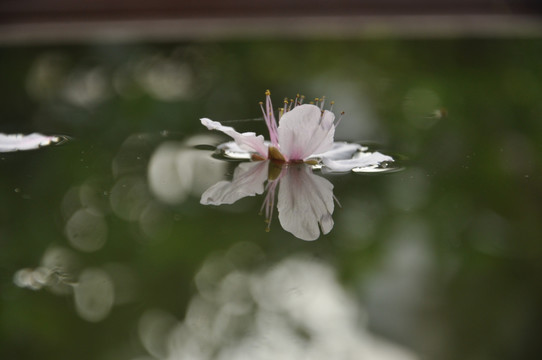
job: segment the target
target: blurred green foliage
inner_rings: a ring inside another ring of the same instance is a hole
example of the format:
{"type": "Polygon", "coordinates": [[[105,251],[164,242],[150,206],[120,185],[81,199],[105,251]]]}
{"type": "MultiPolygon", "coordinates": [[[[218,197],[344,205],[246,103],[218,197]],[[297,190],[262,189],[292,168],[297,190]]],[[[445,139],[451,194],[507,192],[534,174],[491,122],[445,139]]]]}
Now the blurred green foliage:
{"type": "Polygon", "coordinates": [[[375,331],[412,348],[425,357],[443,359],[503,359],[536,358],[542,354],[536,334],[540,333],[542,293],[542,221],[542,117],[542,41],[538,39],[457,39],[419,40],[275,41],[271,40],[206,43],[5,47],[0,50],[2,76],[0,104],[0,133],[38,132],[71,136],[73,140],[61,146],[23,153],[0,154],[0,359],[133,358],[141,351],[133,333],[143,308],[161,307],[181,318],[194,289],[192,277],[207,256],[242,240],[256,243],[265,251],[269,265],[293,252],[305,252],[332,263],[363,304],[371,295],[366,283],[385,270],[387,257],[397,242],[420,239],[429,250],[425,258],[431,270],[418,295],[427,301],[410,310],[409,334],[379,323],[379,306],[368,307],[375,331]],[[153,134],[147,144],[135,150],[144,164],[126,171],[145,177],[146,161],[163,138],[159,132],[168,130],[167,139],[180,141],[191,135],[205,132],[197,119],[205,116],[218,121],[232,120],[238,130],[264,132],[262,121],[238,121],[260,118],[258,103],[269,88],[277,105],[283,97],[303,93],[309,98],[324,95],[335,102],[335,112],[346,111],[342,126],[355,126],[342,134],[353,140],[376,142],[387,152],[407,157],[405,171],[381,176],[330,176],[342,207],[335,210],[336,227],[329,236],[306,243],[281,230],[277,220],[270,233],[264,232],[263,218],[257,215],[261,199],[248,199],[228,208],[202,208],[195,196],[176,206],[164,206],[172,221],[172,229],[149,242],[134,223],[108,215],[109,241],[100,252],[79,255],[88,266],[120,261],[134,268],[140,286],[137,301],[115,308],[107,319],[94,325],[77,317],[71,297],[19,288],[13,284],[13,274],[21,268],[38,266],[43,252],[52,244],[70,247],[65,237],[61,205],[67,191],[93,177],[113,186],[115,179],[111,164],[126,138],[135,133],[153,134]],[[438,342],[426,336],[433,330],[439,335],[438,342]]]}

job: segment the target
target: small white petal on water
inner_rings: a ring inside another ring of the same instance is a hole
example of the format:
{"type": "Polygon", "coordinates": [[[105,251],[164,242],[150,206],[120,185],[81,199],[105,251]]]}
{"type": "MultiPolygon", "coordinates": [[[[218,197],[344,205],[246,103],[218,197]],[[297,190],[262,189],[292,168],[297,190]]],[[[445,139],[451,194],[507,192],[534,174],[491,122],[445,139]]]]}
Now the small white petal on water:
{"type": "Polygon", "coordinates": [[[0,133],[0,152],[11,152],[18,151],[31,150],[57,143],[62,139],[58,136],[51,136],[43,135],[38,133],[34,133],[26,135],[20,134],[6,134],[0,133]]]}

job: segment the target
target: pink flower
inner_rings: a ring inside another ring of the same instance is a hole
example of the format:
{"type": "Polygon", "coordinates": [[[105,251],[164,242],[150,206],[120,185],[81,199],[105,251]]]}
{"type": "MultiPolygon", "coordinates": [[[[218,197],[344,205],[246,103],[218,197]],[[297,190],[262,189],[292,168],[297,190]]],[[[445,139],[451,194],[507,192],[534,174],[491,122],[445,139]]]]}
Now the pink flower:
{"type": "Polygon", "coordinates": [[[306,162],[310,164],[321,164],[329,171],[349,171],[355,168],[372,165],[377,165],[383,162],[390,162],[394,159],[377,152],[363,154],[366,156],[351,158],[355,153],[367,150],[358,144],[351,144],[340,142],[334,142],[335,127],[339,124],[335,120],[335,115],[330,111],[324,109],[324,101],[319,102],[319,106],[311,104],[302,104],[302,97],[297,97],[289,102],[285,101],[284,107],[280,109],[280,113],[278,125],[274,114],[269,89],[266,93],[266,100],[265,109],[261,102],[261,106],[265,121],[269,131],[270,141],[265,141],[263,135],[257,135],[253,132],[239,133],[233,128],[207,118],[200,119],[201,123],[210,130],[218,130],[233,138],[238,149],[250,153],[252,160],[271,160],[282,163],[295,163],[306,162]]]}
{"type": "Polygon", "coordinates": [[[232,128],[206,118],[200,120],[209,130],[218,130],[232,137],[235,141],[218,146],[227,154],[233,154],[235,158],[258,160],[253,162],[243,162],[235,169],[232,181],[221,181],[212,186],[203,193],[200,202],[205,205],[231,204],[242,198],[266,193],[262,209],[265,215],[269,230],[277,197],[278,219],[283,228],[302,240],[316,240],[321,233],[326,234],[331,231],[334,223],[332,217],[334,206],[333,185],[326,179],[313,173],[313,168],[308,164],[321,166],[323,170],[340,172],[375,167],[384,162],[390,162],[394,159],[378,152],[369,152],[361,145],[334,141],[335,128],[337,124],[333,112],[323,109],[324,101],[317,101],[317,105],[303,104],[300,97],[285,103],[284,107],[280,109],[278,127],[274,114],[269,91],[267,91],[265,108],[261,106],[270,137],[270,141],[265,141],[263,136],[251,132],[239,133],[232,128]]]}

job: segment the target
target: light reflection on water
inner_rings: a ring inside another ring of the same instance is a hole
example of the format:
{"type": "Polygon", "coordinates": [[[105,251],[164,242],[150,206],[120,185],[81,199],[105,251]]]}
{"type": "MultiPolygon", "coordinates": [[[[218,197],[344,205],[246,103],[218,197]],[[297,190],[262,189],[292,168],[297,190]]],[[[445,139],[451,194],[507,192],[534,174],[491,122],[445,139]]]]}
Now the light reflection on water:
{"type": "MultiPolygon", "coordinates": [[[[111,219],[115,217],[138,226],[137,237],[141,240],[163,239],[171,234],[174,218],[171,206],[179,205],[195,197],[201,197],[201,201],[216,204],[237,202],[241,197],[264,193],[264,182],[269,181],[266,188],[274,187],[267,195],[264,205],[269,226],[272,220],[276,196],[280,222],[285,229],[301,239],[314,240],[322,233],[327,234],[333,226],[334,195],[332,182],[319,175],[313,174],[313,167],[302,164],[275,167],[270,161],[236,164],[232,182],[222,180],[231,164],[214,158],[210,150],[200,150],[206,144],[217,143],[217,137],[210,135],[198,135],[186,138],[182,141],[164,139],[167,133],[158,134],[134,134],[127,138],[111,161],[111,176],[91,176],[79,185],[71,187],[65,194],[61,206],[64,222],[64,234],[68,244],[75,250],[84,253],[98,252],[107,245],[110,234],[111,219]],[[236,184],[236,174],[246,168],[258,168],[258,180],[254,191],[242,187],[252,187],[250,179],[241,180],[241,185],[236,184]],[[216,186],[231,188],[225,196],[231,200],[213,200],[216,186]]],[[[15,285],[36,290],[47,288],[58,294],[73,294],[75,310],[80,317],[91,322],[99,322],[107,318],[115,305],[133,301],[136,284],[127,265],[106,268],[106,264],[88,266],[75,251],[60,247],[52,247],[43,255],[42,266],[35,269],[22,269],[14,275],[15,285]]],[[[236,294],[235,282],[221,285],[236,294]]],[[[195,276],[199,288],[203,287],[201,280],[204,272],[195,276]]]]}
{"type": "Polygon", "coordinates": [[[78,250],[89,252],[96,251],[103,247],[107,239],[108,228],[105,220],[103,216],[95,214],[84,209],[80,209],[72,215],[66,224],[66,235],[71,245],[78,250]]]}
{"type": "MultiPolygon", "coordinates": [[[[148,353],[158,359],[305,359],[364,359],[411,360],[419,358],[412,353],[396,345],[372,335],[367,331],[363,313],[358,305],[337,281],[335,271],[326,263],[303,256],[291,256],[270,267],[261,265],[249,268],[236,263],[232,257],[214,255],[207,260],[195,277],[199,292],[190,301],[184,321],[176,321],[173,316],[163,311],[149,310],[142,315],[139,324],[139,333],[141,341],[148,353]]],[[[238,246],[244,254],[260,257],[263,252],[251,243],[238,243],[231,249],[235,253],[238,246]]]]}
{"type": "Polygon", "coordinates": [[[100,321],[106,318],[110,312],[114,302],[114,287],[111,279],[106,271],[96,268],[87,268],[79,275],[78,282],[74,287],[74,297],[76,310],[79,316],[87,321],[94,322],[100,321]]]}
{"type": "Polygon", "coordinates": [[[216,142],[216,137],[208,135],[200,135],[191,137],[183,142],[175,142],[171,141],[160,144],[153,153],[148,166],[148,177],[150,189],[157,199],[168,204],[179,204],[186,200],[189,195],[200,196],[202,192],[220,179],[226,172],[227,164],[216,160],[210,157],[208,152],[195,149],[194,145],[207,144],[216,142]]]}
{"type": "MultiPolygon", "coordinates": [[[[198,359],[255,359],[342,358],[417,359],[418,355],[382,338],[376,337],[369,329],[366,315],[378,320],[370,328],[429,353],[437,353],[446,336],[437,315],[438,306],[426,300],[427,295],[437,300],[438,289],[431,274],[437,270],[431,260],[430,245],[434,230],[424,219],[408,215],[428,206],[433,188],[426,170],[413,165],[396,176],[382,177],[383,196],[346,197],[340,213],[337,245],[349,251],[362,251],[375,245],[378,229],[386,224],[389,229],[378,271],[365,274],[366,278],[360,285],[364,306],[360,306],[340,285],[332,265],[303,255],[288,257],[277,262],[270,261],[263,250],[252,243],[240,243],[225,252],[211,255],[194,277],[197,293],[190,298],[184,321],[165,310],[151,308],[142,311],[137,327],[140,341],[151,359],[193,358],[198,359]],[[386,204],[405,215],[391,220],[384,217],[386,204]],[[419,322],[418,313],[424,314],[424,320],[419,322]]],[[[125,238],[128,244],[147,243],[179,236],[175,231],[175,208],[194,201],[218,182],[229,186],[232,182],[220,179],[235,177],[238,170],[261,166],[263,176],[254,194],[263,192],[264,182],[278,178],[270,164],[265,162],[229,162],[214,158],[207,145],[217,143],[217,138],[208,135],[189,137],[182,140],[164,139],[164,134],[136,134],[127,138],[111,161],[111,173],[100,177],[93,175],[67,190],[59,208],[63,215],[65,241],[74,249],[50,247],[44,254],[40,265],[35,268],[24,268],[15,273],[13,280],[17,286],[34,290],[46,289],[56,294],[73,299],[73,311],[86,322],[105,322],[124,305],[136,302],[141,293],[139,281],[131,264],[105,262],[82,256],[86,253],[97,254],[120,240],[112,236],[111,223],[118,219],[135,226],[137,230],[125,238]]],[[[510,229],[506,220],[490,211],[478,214],[465,228],[473,247],[487,254],[505,255],[510,229]]],[[[333,181],[340,181],[342,175],[327,179],[309,165],[297,164],[277,170],[297,173],[282,178],[301,176],[317,179],[328,188],[327,201],[333,203],[333,181]]],[[[321,200],[325,196],[303,181],[304,187],[290,189],[290,194],[308,199],[317,194],[321,200]]],[[[289,221],[296,223],[295,206],[287,210],[278,206],[289,221]]],[[[317,237],[327,228],[320,223],[310,236],[317,237]]],[[[281,225],[289,232],[292,228],[285,222],[281,225]]],[[[363,178],[352,174],[348,180],[363,178]]],[[[242,191],[233,197],[248,195],[242,191]]],[[[333,215],[333,209],[323,215],[333,215]]]]}
{"type": "MultiPolygon", "coordinates": [[[[64,247],[52,246],[46,250],[42,257],[41,265],[35,269],[29,268],[20,269],[14,274],[13,281],[17,286],[34,290],[46,289],[59,296],[73,295],[75,310],[80,317],[90,322],[98,322],[104,320],[109,314],[115,304],[119,305],[134,301],[137,287],[137,283],[133,271],[126,265],[115,263],[105,264],[100,267],[85,267],[81,257],[74,251],[64,247]]],[[[84,251],[88,250],[78,249],[84,251]]]]}

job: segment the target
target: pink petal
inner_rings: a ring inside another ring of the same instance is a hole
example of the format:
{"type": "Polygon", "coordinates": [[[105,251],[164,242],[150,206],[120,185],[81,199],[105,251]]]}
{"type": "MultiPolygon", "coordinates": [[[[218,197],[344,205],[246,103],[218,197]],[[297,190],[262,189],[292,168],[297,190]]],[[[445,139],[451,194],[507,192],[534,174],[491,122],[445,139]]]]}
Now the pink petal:
{"type": "Polygon", "coordinates": [[[279,214],[279,220],[283,228],[299,238],[305,240],[314,240],[318,238],[321,230],[323,234],[329,233],[333,226],[332,214],[334,210],[333,186],[329,181],[322,177],[313,174],[311,168],[304,164],[294,166],[290,166],[286,175],[281,179],[278,197],[278,202],[277,206],[279,214]]]}
{"type": "Polygon", "coordinates": [[[231,204],[245,197],[263,193],[264,189],[264,183],[267,179],[268,175],[268,165],[269,161],[259,161],[257,162],[248,162],[242,163],[235,169],[232,181],[221,181],[212,186],[203,193],[201,197],[200,203],[204,205],[212,205],[231,204]]]}
{"type": "Polygon", "coordinates": [[[262,135],[255,136],[257,135],[253,132],[240,133],[236,131],[231,127],[221,125],[219,122],[213,121],[207,118],[200,119],[201,123],[205,126],[210,130],[216,130],[220,131],[233,138],[239,147],[244,150],[248,151],[252,151],[256,152],[264,158],[267,158],[267,147],[264,143],[264,139],[262,135]]]}
{"type": "Polygon", "coordinates": [[[282,116],[279,121],[278,134],[281,153],[291,160],[302,160],[313,154],[325,152],[332,148],[335,128],[334,123],[334,114],[326,110],[322,111],[318,106],[308,104],[304,104],[296,107],[282,116]]]}

